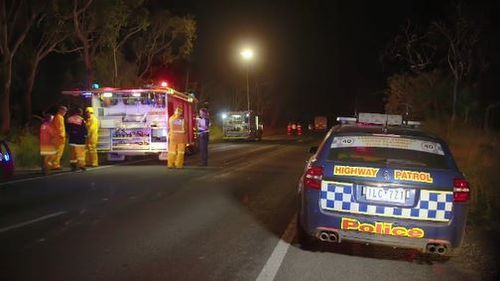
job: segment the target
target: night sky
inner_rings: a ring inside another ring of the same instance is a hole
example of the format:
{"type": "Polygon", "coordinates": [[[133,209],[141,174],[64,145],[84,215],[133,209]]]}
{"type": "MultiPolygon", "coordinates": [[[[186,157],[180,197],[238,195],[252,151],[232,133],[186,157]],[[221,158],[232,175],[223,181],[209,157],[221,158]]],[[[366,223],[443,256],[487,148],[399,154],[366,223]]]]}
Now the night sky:
{"type": "MultiPolygon", "coordinates": [[[[198,23],[198,38],[192,66],[194,79],[203,83],[209,81],[224,84],[228,90],[238,83],[244,84],[244,68],[238,60],[239,49],[243,42],[250,42],[257,46],[257,59],[251,67],[251,79],[260,83],[273,83],[272,94],[282,96],[282,106],[291,109],[295,113],[288,118],[307,118],[320,114],[331,115],[352,114],[356,111],[383,111],[384,90],[387,86],[387,77],[391,75],[383,66],[380,59],[381,53],[408,18],[414,23],[427,25],[430,20],[444,17],[452,11],[450,1],[191,1],[168,1],[168,7],[177,13],[194,15],[198,23]]],[[[498,5],[492,1],[475,2],[471,9],[483,19],[483,25],[492,27],[498,5]]],[[[489,36],[486,31],[483,35],[489,36]]]]}

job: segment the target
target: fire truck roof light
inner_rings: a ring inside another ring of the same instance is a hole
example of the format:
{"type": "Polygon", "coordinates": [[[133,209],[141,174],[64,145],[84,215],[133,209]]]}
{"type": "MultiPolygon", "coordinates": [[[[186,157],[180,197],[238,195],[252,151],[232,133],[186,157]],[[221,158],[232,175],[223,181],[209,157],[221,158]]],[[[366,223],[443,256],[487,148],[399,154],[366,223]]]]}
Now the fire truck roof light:
{"type": "Polygon", "coordinates": [[[162,81],[161,84],[162,87],[167,87],[168,85],[169,84],[165,81],[162,81]]]}

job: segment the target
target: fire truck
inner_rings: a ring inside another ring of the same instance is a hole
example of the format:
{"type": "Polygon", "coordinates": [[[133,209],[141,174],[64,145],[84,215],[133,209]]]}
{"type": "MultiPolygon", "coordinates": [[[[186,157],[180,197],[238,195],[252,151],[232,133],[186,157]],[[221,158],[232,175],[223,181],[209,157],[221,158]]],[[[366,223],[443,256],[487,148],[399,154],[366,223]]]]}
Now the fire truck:
{"type": "Polygon", "coordinates": [[[223,113],[223,138],[227,140],[234,140],[238,139],[243,140],[261,140],[263,132],[263,125],[259,115],[252,111],[234,111],[234,112],[223,113]]]}
{"type": "Polygon", "coordinates": [[[168,119],[174,112],[175,108],[179,107],[183,109],[188,138],[186,153],[194,153],[196,146],[196,107],[197,99],[192,95],[185,94],[166,86],[157,87],[153,86],[142,88],[101,88],[90,90],[76,90],[62,91],[63,95],[70,97],[72,104],[77,104],[82,107],[92,106],[100,124],[98,146],[98,152],[108,154],[108,160],[122,161],[128,155],[135,155],[158,154],[159,160],[166,160],[168,145],[168,119]]]}

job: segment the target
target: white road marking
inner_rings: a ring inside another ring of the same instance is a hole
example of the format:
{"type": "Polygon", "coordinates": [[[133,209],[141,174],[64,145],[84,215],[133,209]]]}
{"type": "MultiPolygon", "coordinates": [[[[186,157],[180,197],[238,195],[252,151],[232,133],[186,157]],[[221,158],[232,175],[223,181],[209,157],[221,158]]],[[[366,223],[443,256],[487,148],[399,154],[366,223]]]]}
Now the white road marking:
{"type": "MultiPolygon", "coordinates": [[[[21,179],[9,181],[1,183],[0,182],[0,186],[17,183],[24,182],[32,181],[34,180],[52,177],[66,175],[71,175],[75,173],[73,172],[67,171],[69,172],[64,172],[56,173],[45,176],[39,176],[21,179]]],[[[132,162],[121,163],[114,165],[106,165],[97,167],[87,168],[87,172],[90,171],[103,169],[110,168],[116,166],[132,164],[148,161],[150,161],[150,159],[142,159],[144,160],[130,161],[132,162]]],[[[86,173],[84,172],[77,172],[80,173],[86,173]]]]}
{"type": "Polygon", "coordinates": [[[0,229],[0,233],[6,232],[10,230],[18,228],[35,223],[52,218],[65,214],[66,214],[66,211],[62,211],[58,212],[50,214],[31,220],[14,225],[6,227],[0,229]]]}
{"type": "Polygon", "coordinates": [[[296,233],[295,224],[296,226],[296,215],[294,215],[293,218],[287,227],[280,240],[274,249],[272,253],[256,280],[257,281],[273,281],[280,267],[294,237],[296,233]]]}

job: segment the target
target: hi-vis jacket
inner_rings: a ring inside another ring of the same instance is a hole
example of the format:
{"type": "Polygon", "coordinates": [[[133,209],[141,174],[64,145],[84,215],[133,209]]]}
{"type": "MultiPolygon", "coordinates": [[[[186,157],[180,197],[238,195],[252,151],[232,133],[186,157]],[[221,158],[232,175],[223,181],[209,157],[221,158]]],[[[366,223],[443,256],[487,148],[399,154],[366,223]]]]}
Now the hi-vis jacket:
{"type": "Polygon", "coordinates": [[[54,144],[56,145],[60,145],[65,143],[66,139],[66,132],[65,127],[64,118],[61,114],[57,113],[52,121],[52,123],[55,133],[55,140],[54,144]]]}
{"type": "Polygon", "coordinates": [[[180,115],[174,114],[169,119],[169,141],[172,143],[187,143],[187,136],[185,122],[184,118],[180,115]]]}
{"type": "Polygon", "coordinates": [[[43,155],[52,155],[56,154],[56,148],[54,144],[55,131],[53,126],[52,125],[49,120],[49,122],[45,122],[41,124],[40,131],[40,154],[43,155]]]}
{"type": "Polygon", "coordinates": [[[93,115],[95,114],[90,114],[90,115],[86,122],[87,130],[87,143],[93,145],[97,145],[98,139],[99,121],[96,116],[93,115]]]}

